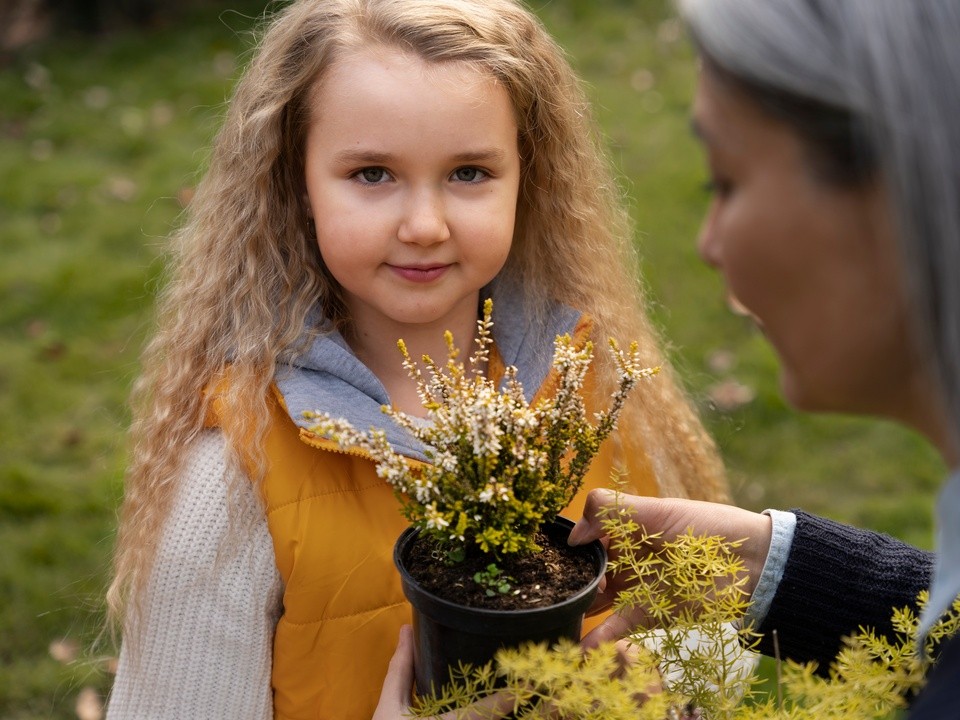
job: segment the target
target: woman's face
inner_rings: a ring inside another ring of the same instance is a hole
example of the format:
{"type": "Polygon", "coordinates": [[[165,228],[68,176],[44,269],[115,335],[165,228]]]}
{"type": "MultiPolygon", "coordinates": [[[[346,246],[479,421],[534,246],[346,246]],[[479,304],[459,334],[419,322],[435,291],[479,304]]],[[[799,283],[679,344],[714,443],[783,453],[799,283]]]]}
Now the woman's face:
{"type": "Polygon", "coordinates": [[[782,363],[781,385],[787,400],[800,409],[880,414],[911,422],[926,391],[913,336],[908,331],[907,307],[894,227],[885,192],[878,183],[858,188],[841,187],[815,177],[798,135],[788,126],[766,115],[754,102],[706,69],[701,73],[694,106],[694,129],[706,149],[713,197],[699,237],[699,249],[704,260],[722,273],[731,296],[749,312],[777,351],[782,363]]]}

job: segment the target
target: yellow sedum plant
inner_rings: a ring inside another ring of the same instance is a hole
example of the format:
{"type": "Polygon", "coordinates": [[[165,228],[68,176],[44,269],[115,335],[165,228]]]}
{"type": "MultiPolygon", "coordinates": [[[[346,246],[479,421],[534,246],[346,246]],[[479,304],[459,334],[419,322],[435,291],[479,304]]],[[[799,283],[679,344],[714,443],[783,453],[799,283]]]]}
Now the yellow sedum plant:
{"type": "MultiPolygon", "coordinates": [[[[826,678],[816,674],[816,664],[784,663],[775,696],[759,692],[755,665],[742,663],[742,653],[756,644],[757,634],[743,628],[731,644],[730,623],[743,617],[750,601],[743,591],[744,567],[736,551],[737,542],[686,533],[669,542],[642,531],[624,510],[614,508],[603,520],[617,558],[614,570],[638,582],[618,596],[615,608],[634,617],[645,616],[653,630],[639,629],[618,644],[608,643],[587,651],[568,641],[551,648],[539,644],[498,652],[495,662],[481,668],[461,667],[440,695],[419,699],[413,716],[471,718],[502,717],[485,709],[492,696],[508,703],[518,720],[680,720],[696,718],[715,720],[885,720],[906,706],[906,697],[922,688],[934,645],[960,630],[960,602],[930,630],[922,653],[916,638],[918,615],[909,608],[893,610],[894,638],[881,637],[867,627],[846,640],[826,678]]],[[[923,592],[918,600],[921,608],[927,599],[923,592]]]]}

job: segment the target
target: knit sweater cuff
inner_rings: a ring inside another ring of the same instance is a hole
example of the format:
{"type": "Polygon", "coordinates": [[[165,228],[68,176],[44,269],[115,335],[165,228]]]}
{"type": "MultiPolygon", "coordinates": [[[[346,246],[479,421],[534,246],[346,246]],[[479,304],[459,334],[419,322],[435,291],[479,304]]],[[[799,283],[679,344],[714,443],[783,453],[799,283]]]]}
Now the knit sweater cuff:
{"type": "Polygon", "coordinates": [[[799,661],[815,661],[824,673],[840,648],[842,638],[868,626],[885,635],[892,632],[890,620],[894,608],[916,605],[917,593],[929,586],[933,556],[886,535],[858,529],[794,509],[796,525],[792,547],[778,588],[766,616],[758,629],[764,635],[759,648],[764,654],[774,655],[774,630],[781,655],[799,661]]]}

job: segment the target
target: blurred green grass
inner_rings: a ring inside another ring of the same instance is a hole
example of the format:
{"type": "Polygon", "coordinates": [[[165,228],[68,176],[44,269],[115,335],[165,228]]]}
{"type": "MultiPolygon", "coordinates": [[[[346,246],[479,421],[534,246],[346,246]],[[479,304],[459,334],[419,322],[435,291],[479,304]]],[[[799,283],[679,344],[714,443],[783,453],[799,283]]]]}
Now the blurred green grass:
{"type": "MultiPolygon", "coordinates": [[[[137,355],[151,324],[151,301],[162,273],[161,252],[202,165],[232,85],[250,50],[249,32],[265,2],[214,2],[199,3],[167,27],[123,32],[99,39],[59,38],[30,48],[0,70],[0,572],[0,719],[72,718],[81,687],[102,695],[108,690],[110,646],[92,647],[102,624],[102,603],[124,464],[125,398],[137,371],[137,355]],[[80,655],[66,663],[51,656],[49,644],[65,638],[81,645],[80,655]]],[[[926,547],[930,545],[930,507],[944,468],[918,437],[888,423],[841,417],[800,416],[778,397],[776,359],[756,331],[724,308],[721,281],[696,256],[694,240],[705,202],[703,162],[688,130],[687,112],[695,71],[690,52],[665,0],[554,0],[533,5],[583,75],[634,217],[653,312],[726,460],[737,502],[752,508],[796,506],[878,529],[926,547]],[[723,408],[715,387],[726,380],[750,390],[752,401],[723,408]]]]}

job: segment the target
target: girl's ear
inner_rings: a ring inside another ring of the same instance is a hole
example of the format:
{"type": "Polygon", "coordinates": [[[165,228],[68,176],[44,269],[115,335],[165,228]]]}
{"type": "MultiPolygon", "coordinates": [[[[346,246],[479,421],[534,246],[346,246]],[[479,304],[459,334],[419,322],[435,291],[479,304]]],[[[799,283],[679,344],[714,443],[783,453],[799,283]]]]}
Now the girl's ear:
{"type": "Polygon", "coordinates": [[[314,218],[311,205],[307,193],[303,192],[301,197],[302,205],[308,218],[312,219],[314,218]]]}

